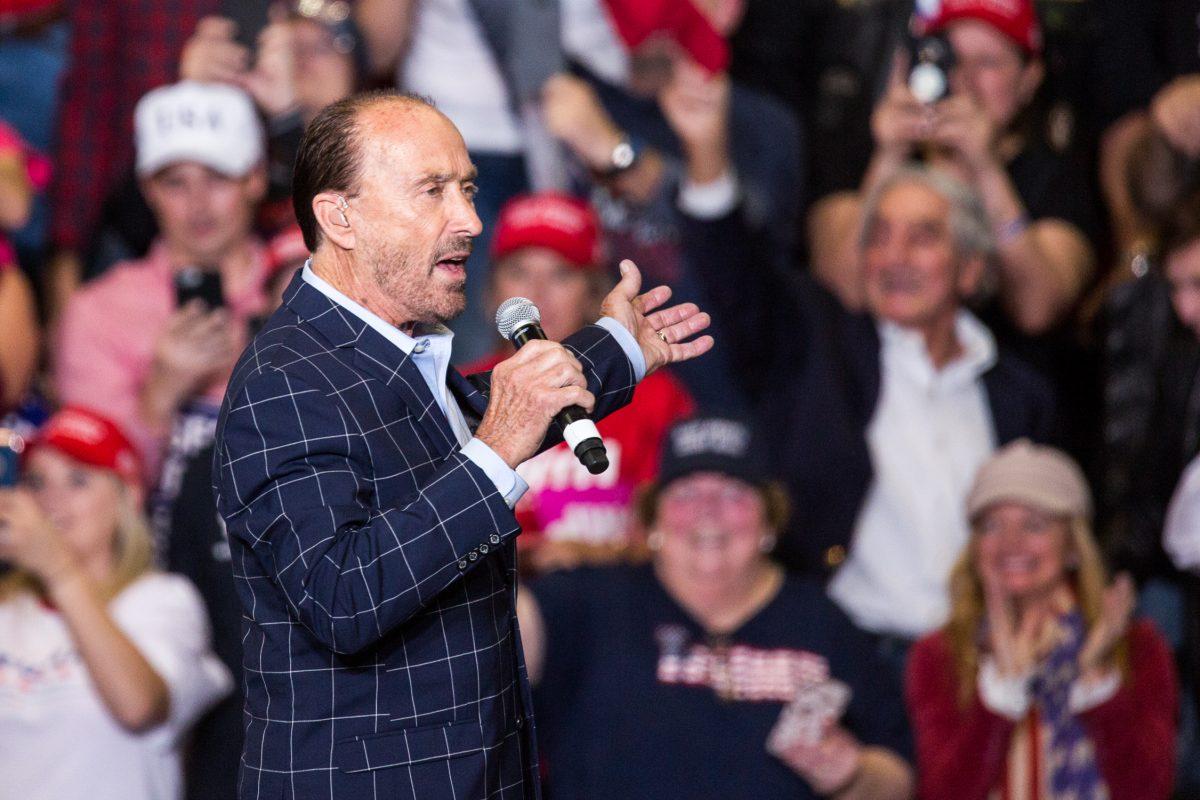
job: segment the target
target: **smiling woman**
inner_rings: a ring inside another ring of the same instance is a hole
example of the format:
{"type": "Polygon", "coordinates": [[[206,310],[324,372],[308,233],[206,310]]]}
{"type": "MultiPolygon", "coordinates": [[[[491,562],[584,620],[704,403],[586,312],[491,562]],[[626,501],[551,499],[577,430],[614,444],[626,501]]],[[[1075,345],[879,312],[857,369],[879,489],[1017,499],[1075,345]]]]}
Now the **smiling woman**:
{"type": "Polygon", "coordinates": [[[100,796],[148,800],[182,795],[180,742],[193,722],[233,686],[229,674],[209,649],[207,621],[199,595],[184,578],[153,572],[150,532],[139,510],[141,492],[137,459],[127,438],[109,421],[86,409],[67,407],[52,417],[27,450],[21,488],[0,490],[0,558],[14,566],[0,581],[0,765],[5,796],[50,800],[72,800],[100,796]]]}
{"type": "Polygon", "coordinates": [[[966,503],[974,534],[951,576],[952,611],[946,627],[915,644],[909,665],[907,694],[917,739],[921,795],[932,800],[982,800],[1002,786],[1006,797],[1167,798],[1172,784],[1176,676],[1165,643],[1148,622],[1131,622],[1134,588],[1126,575],[1110,585],[1091,531],[1091,497],[1080,468],[1062,452],[1020,440],[1000,450],[980,468],[966,503]]]}
{"type": "Polygon", "coordinates": [[[652,564],[585,569],[548,575],[517,596],[527,667],[538,688],[535,698],[539,737],[549,764],[548,785],[555,797],[738,797],[753,785],[757,798],[904,798],[911,790],[905,725],[896,690],[879,677],[889,674],[869,642],[827,599],[820,584],[788,575],[768,556],[787,514],[786,494],[765,472],[746,425],[734,420],[703,417],[676,424],[668,434],[658,479],[643,492],[638,513],[649,534],[652,564]]]}

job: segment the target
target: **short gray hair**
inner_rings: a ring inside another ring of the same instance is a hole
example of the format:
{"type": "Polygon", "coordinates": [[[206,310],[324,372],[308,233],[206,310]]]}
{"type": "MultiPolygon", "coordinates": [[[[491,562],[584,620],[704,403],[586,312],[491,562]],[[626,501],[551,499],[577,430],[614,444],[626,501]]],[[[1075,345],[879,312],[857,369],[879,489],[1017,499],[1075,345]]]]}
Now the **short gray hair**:
{"type": "Polygon", "coordinates": [[[894,187],[904,184],[919,184],[947,200],[950,209],[949,225],[956,249],[962,256],[979,256],[989,261],[995,249],[995,241],[984,205],[978,194],[969,186],[946,172],[915,162],[910,162],[897,169],[876,185],[866,199],[863,209],[860,248],[865,248],[870,230],[877,216],[882,197],[894,187]]]}

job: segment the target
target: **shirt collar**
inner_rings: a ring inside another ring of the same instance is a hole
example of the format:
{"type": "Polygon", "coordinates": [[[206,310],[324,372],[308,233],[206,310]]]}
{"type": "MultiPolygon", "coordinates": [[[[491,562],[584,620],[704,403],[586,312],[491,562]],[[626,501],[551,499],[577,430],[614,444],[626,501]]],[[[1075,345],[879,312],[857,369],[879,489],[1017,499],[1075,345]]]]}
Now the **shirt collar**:
{"type": "Polygon", "coordinates": [[[927,384],[955,385],[975,381],[996,363],[997,349],[993,333],[969,311],[960,310],[955,319],[955,334],[962,349],[958,356],[939,370],[935,368],[929,356],[922,332],[882,319],[878,323],[885,363],[900,366],[927,384]]]}
{"type": "Polygon", "coordinates": [[[408,335],[344,294],[314,272],[311,268],[311,258],[308,258],[302,270],[302,277],[305,281],[331,300],[354,315],[394,344],[406,354],[412,354],[415,349],[419,355],[431,346],[435,351],[449,352],[454,332],[442,325],[424,326],[417,332],[422,345],[418,350],[418,339],[408,335]]]}

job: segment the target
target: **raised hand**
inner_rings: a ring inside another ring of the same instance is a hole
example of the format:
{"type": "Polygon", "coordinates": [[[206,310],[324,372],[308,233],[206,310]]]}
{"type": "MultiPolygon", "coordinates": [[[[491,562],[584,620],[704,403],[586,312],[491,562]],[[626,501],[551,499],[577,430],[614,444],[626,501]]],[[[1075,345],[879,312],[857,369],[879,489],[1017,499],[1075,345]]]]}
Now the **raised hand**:
{"type": "Polygon", "coordinates": [[[887,92],[875,108],[871,117],[871,129],[876,145],[888,155],[907,157],[916,145],[931,136],[933,122],[933,109],[917,100],[908,87],[906,80],[908,60],[902,54],[895,58],[887,92]]]}
{"type": "Polygon", "coordinates": [[[702,311],[692,302],[660,309],[670,298],[672,292],[668,286],[660,286],[641,294],[641,273],[633,262],[625,258],[620,264],[621,279],[600,305],[603,315],[613,318],[633,334],[643,352],[647,374],[666,364],[682,362],[703,354],[712,348],[715,340],[708,335],[691,338],[709,327],[711,319],[708,313],[702,311]]]}
{"type": "Polygon", "coordinates": [[[1089,630],[1079,657],[1080,674],[1085,681],[1104,670],[1117,644],[1128,630],[1136,601],[1133,581],[1127,573],[1120,573],[1104,592],[1100,617],[1089,630]]]}
{"type": "Polygon", "coordinates": [[[194,34],[184,45],[180,66],[180,76],[182,80],[191,80],[203,82],[220,82],[238,85],[250,64],[249,49],[235,41],[237,26],[233,20],[217,16],[207,16],[198,21],[194,34]]]}
{"type": "Polygon", "coordinates": [[[720,177],[729,167],[728,138],[728,123],[730,88],[729,78],[724,74],[711,75],[703,68],[689,60],[681,60],[675,67],[671,81],[659,95],[659,104],[668,122],[680,140],[688,160],[689,176],[697,183],[708,183],[720,177]]]}
{"type": "Polygon", "coordinates": [[[582,162],[592,169],[602,172],[610,168],[613,149],[621,142],[622,134],[603,107],[593,88],[583,79],[567,74],[560,74],[549,78],[542,90],[542,111],[547,130],[567,145],[582,162]]]}
{"type": "Polygon", "coordinates": [[[1151,116],[1155,124],[1174,148],[1193,158],[1200,156],[1200,76],[1188,75],[1174,80],[1157,93],[1151,104],[1151,116]]]}
{"type": "Polygon", "coordinates": [[[934,110],[934,120],[930,138],[932,142],[949,150],[969,171],[978,172],[995,163],[994,149],[995,127],[984,112],[968,94],[956,94],[938,103],[934,110]]]}
{"type": "Polygon", "coordinates": [[[295,46],[293,29],[285,11],[278,4],[270,8],[271,22],[259,35],[257,53],[253,69],[240,77],[240,84],[251,96],[268,117],[279,117],[295,109],[298,103],[295,76],[295,46]]]}
{"type": "Polygon", "coordinates": [[[1009,599],[996,589],[985,587],[989,637],[992,657],[1000,675],[1007,678],[1020,677],[1030,673],[1040,657],[1050,630],[1050,614],[1046,607],[1040,604],[1027,608],[1018,616],[1009,599]]]}
{"type": "Polygon", "coordinates": [[[48,587],[57,580],[71,574],[78,565],[74,555],[37,504],[32,495],[25,489],[0,489],[0,560],[7,561],[36,576],[48,587]]]}

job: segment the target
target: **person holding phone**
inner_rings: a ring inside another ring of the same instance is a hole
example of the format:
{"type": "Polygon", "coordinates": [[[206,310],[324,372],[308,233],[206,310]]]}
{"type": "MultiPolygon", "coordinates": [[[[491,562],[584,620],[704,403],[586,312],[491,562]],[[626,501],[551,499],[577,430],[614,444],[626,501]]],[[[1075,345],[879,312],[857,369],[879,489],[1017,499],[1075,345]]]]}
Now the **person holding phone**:
{"type": "Polygon", "coordinates": [[[910,744],[898,686],[870,640],[829,600],[818,581],[786,573],[770,554],[788,515],[788,495],[764,465],[761,448],[746,424],[730,418],[704,416],[678,423],[666,434],[657,480],[643,487],[637,512],[650,549],[650,561],[551,573],[517,594],[519,620],[538,721],[538,739],[546,765],[546,792],[555,797],[735,797],[858,800],[899,800],[912,796],[913,773],[904,759],[910,744]]]}
{"type": "Polygon", "coordinates": [[[138,176],[161,233],[145,259],[121,263],[73,295],[61,317],[55,354],[55,383],[62,402],[84,402],[112,417],[127,431],[143,461],[146,476],[153,485],[167,453],[171,431],[186,439],[197,438],[180,429],[181,414],[211,431],[229,370],[248,338],[247,321],[265,311],[269,303],[262,285],[270,269],[265,249],[252,232],[253,215],[266,190],[263,131],[251,99],[239,89],[225,85],[183,82],[150,91],[139,103],[135,115],[138,176]]]}
{"type": "Polygon", "coordinates": [[[860,309],[864,301],[860,262],[855,258],[863,200],[878,182],[909,160],[921,159],[954,173],[982,196],[997,245],[999,310],[990,323],[1003,322],[1017,337],[1039,335],[1055,327],[1073,307],[1093,271],[1093,242],[1100,238],[1099,207],[1087,201],[1092,189],[1084,172],[1066,155],[1048,145],[1033,124],[1032,104],[1045,76],[1041,27],[1032,0],[998,3],[985,0],[943,0],[937,13],[923,23],[923,34],[936,34],[949,44],[944,91],[926,95],[932,72],[913,57],[920,49],[898,55],[890,84],[871,117],[876,147],[860,192],[833,194],[815,205],[808,219],[814,272],[849,306],[860,309]]]}
{"type": "Polygon", "coordinates": [[[187,579],[153,570],[151,536],[141,508],[141,477],[133,447],[114,423],[84,407],[67,407],[56,413],[33,439],[25,455],[20,487],[0,489],[0,561],[13,565],[0,582],[0,797],[27,800],[82,800],[87,797],[162,800],[181,797],[182,741],[199,714],[234,688],[229,673],[210,650],[210,635],[201,600],[187,579]]]}

